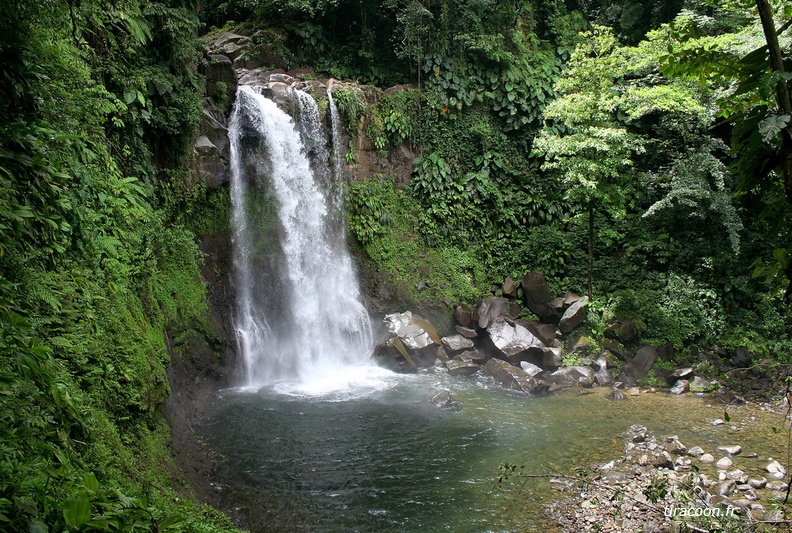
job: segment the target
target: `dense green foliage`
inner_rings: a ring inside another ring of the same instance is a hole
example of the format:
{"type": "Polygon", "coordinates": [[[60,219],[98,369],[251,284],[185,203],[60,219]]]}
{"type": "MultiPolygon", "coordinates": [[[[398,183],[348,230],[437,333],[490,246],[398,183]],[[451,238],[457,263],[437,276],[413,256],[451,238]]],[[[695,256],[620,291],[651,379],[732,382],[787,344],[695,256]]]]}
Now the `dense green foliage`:
{"type": "Polygon", "coordinates": [[[206,299],[194,237],[176,215],[201,198],[178,185],[200,115],[195,64],[199,52],[195,37],[197,20],[189,2],[126,0],[109,5],[102,2],[3,2],[0,8],[0,54],[4,65],[0,84],[0,414],[0,529],[7,531],[206,531],[230,528],[227,519],[196,504],[179,500],[170,471],[170,431],[159,409],[169,394],[165,336],[189,327],[205,331],[206,299]]]}
{"type": "MultiPolygon", "coordinates": [[[[383,275],[407,301],[473,303],[505,278],[539,269],[555,291],[589,289],[593,295],[588,329],[600,333],[609,319],[635,317],[642,339],[655,344],[748,346],[754,354],[789,360],[792,286],[791,215],[781,164],[790,117],[777,103],[789,75],[769,66],[762,28],[749,0],[721,3],[661,1],[453,0],[216,0],[197,5],[189,0],[10,1],[0,4],[0,285],[0,528],[11,530],[217,530],[229,525],[193,503],[180,515],[169,469],[169,431],[158,409],[169,394],[166,340],[197,338],[212,343],[194,233],[222,231],[228,219],[228,197],[187,180],[188,149],[200,121],[197,31],[202,24],[248,31],[281,51],[285,68],[311,66],[319,73],[383,85],[410,84],[365,103],[363,91],[340,89],[333,93],[349,136],[367,135],[381,159],[403,147],[416,155],[409,184],[378,175],[348,184],[348,229],[370,272],[383,275]]],[[[774,2],[779,25],[791,13],[789,1],[774,2]]],[[[788,57],[791,43],[782,27],[781,52],[788,57]]],[[[345,162],[355,164],[357,154],[351,148],[345,162]]]]}
{"type": "MultiPolygon", "coordinates": [[[[773,162],[787,118],[774,108],[777,79],[763,54],[764,37],[752,3],[592,2],[565,5],[553,2],[382,2],[377,10],[367,1],[355,15],[345,2],[229,2],[210,6],[208,21],[219,25],[231,17],[246,17],[246,27],[265,27],[294,41],[303,52],[291,59],[333,76],[351,76],[378,83],[411,82],[413,88],[379,96],[376,105],[363,108],[359,95],[339,94],[341,112],[349,135],[367,135],[381,156],[404,143],[418,154],[409,185],[390,191],[389,180],[379,177],[350,187],[350,228],[373,268],[386,271],[414,298],[425,302],[443,298],[471,303],[508,275],[518,276],[532,269],[543,271],[556,290],[592,290],[599,322],[621,315],[637,318],[644,339],[653,343],[749,345],[756,353],[787,359],[789,350],[789,204],[783,193],[783,176],[773,162]],[[465,265],[433,261],[449,253],[465,265]],[[344,31],[364,27],[377,29],[368,41],[365,32],[344,31]]],[[[775,7],[780,15],[789,7],[781,1],[775,7]]]]}

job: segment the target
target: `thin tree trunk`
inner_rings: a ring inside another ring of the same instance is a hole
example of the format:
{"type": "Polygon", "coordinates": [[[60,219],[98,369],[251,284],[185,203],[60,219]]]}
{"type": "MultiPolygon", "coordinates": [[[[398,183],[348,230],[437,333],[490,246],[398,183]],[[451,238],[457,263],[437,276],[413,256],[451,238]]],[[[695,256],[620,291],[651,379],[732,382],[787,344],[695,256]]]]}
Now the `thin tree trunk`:
{"type": "Polygon", "coordinates": [[[589,207],[588,247],[588,261],[587,284],[588,297],[591,301],[593,293],[592,283],[593,271],[594,247],[594,207],[590,202],[589,207]]]}
{"type": "MultiPolygon", "coordinates": [[[[776,97],[778,106],[781,113],[790,117],[790,121],[782,132],[782,143],[780,155],[781,167],[784,177],[784,189],[788,202],[792,202],[792,104],[786,79],[780,78],[776,87],[776,97]]],[[[783,54],[779,43],[771,8],[768,0],[755,0],[763,30],[768,47],[771,67],[774,72],[782,73],[785,71],[783,54]]]]}

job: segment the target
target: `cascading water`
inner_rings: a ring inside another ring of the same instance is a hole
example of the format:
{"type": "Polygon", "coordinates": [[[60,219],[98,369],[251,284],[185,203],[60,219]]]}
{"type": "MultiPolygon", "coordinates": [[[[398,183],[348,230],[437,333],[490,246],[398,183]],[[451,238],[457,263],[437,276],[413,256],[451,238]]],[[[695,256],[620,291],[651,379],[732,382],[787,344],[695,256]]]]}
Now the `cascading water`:
{"type": "Polygon", "coordinates": [[[306,394],[334,387],[355,374],[354,369],[368,364],[373,344],[369,316],[359,300],[359,290],[344,236],[343,217],[337,215],[340,207],[327,199],[332,186],[325,143],[316,103],[308,94],[292,89],[292,99],[300,105],[298,124],[271,100],[249,86],[241,86],[238,91],[230,125],[232,218],[237,304],[234,320],[240,352],[244,361],[247,386],[254,388],[278,382],[298,383],[306,394]],[[277,211],[277,224],[273,222],[273,203],[277,211]]]}

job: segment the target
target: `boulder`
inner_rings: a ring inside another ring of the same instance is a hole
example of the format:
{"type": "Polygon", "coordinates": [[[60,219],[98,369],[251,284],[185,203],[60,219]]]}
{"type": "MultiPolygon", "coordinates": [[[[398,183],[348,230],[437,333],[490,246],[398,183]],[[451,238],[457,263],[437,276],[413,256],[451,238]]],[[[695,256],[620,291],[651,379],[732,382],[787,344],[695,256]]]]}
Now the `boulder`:
{"type": "Polygon", "coordinates": [[[472,348],[476,345],[472,340],[458,334],[442,338],[441,341],[444,347],[451,352],[457,352],[472,348]]]}
{"type": "Polygon", "coordinates": [[[261,89],[262,95],[274,101],[279,108],[287,113],[291,113],[295,101],[293,93],[290,89],[290,86],[284,82],[272,82],[261,89]]]}
{"type": "Polygon", "coordinates": [[[682,394],[689,391],[689,382],[683,379],[681,380],[677,380],[670,389],[670,392],[674,394],[682,394]]]}
{"type": "Polygon", "coordinates": [[[454,401],[450,391],[446,390],[441,390],[434,394],[429,397],[429,402],[437,407],[442,408],[447,408],[453,406],[456,402],[454,401]]]}
{"type": "Polygon", "coordinates": [[[527,361],[520,361],[520,367],[531,377],[535,377],[539,375],[539,374],[543,372],[542,368],[534,364],[527,361]]]}
{"type": "Polygon", "coordinates": [[[618,341],[614,339],[605,338],[602,344],[602,348],[609,351],[619,359],[623,361],[626,361],[630,359],[632,355],[631,351],[626,348],[618,341]]]}
{"type": "Polygon", "coordinates": [[[580,353],[584,355],[588,355],[591,350],[593,342],[590,338],[586,337],[580,337],[574,344],[571,349],[571,353],[580,353]]]}
{"type": "Polygon", "coordinates": [[[458,324],[462,326],[467,328],[471,326],[473,322],[473,310],[467,306],[462,304],[456,307],[454,311],[454,317],[458,324]]]}
{"type": "Polygon", "coordinates": [[[544,322],[552,322],[551,310],[548,304],[553,300],[553,296],[542,274],[538,272],[534,271],[525,275],[521,280],[521,287],[523,291],[525,302],[528,308],[544,322]]]}
{"type": "Polygon", "coordinates": [[[614,401],[624,400],[627,396],[621,390],[613,388],[607,397],[607,398],[614,401]]]}
{"type": "Polygon", "coordinates": [[[550,390],[556,390],[580,385],[585,387],[589,387],[593,386],[595,379],[594,371],[590,367],[576,366],[562,367],[543,379],[550,385],[550,390]]]}
{"type": "Polygon", "coordinates": [[[693,377],[694,371],[692,367],[686,367],[684,368],[678,369],[672,373],[666,378],[669,383],[673,383],[681,379],[689,380],[693,377]]]}
{"type": "Polygon", "coordinates": [[[441,344],[441,340],[438,335],[433,325],[429,322],[408,311],[403,313],[398,313],[387,315],[384,318],[388,330],[399,338],[406,348],[414,350],[424,348],[432,344],[441,344]]]}
{"type": "Polygon", "coordinates": [[[474,362],[466,361],[458,357],[455,357],[445,363],[450,375],[455,376],[468,376],[478,372],[482,367],[474,362]]]}
{"type": "Polygon", "coordinates": [[[615,383],[615,379],[612,373],[605,367],[599,367],[595,372],[595,380],[597,385],[605,387],[611,386],[615,383]]]}
{"type": "Polygon", "coordinates": [[[493,358],[488,361],[485,367],[485,372],[490,375],[497,381],[509,389],[521,391],[527,393],[536,392],[543,388],[542,382],[532,377],[525,371],[503,360],[493,358]]]}
{"type": "Polygon", "coordinates": [[[486,361],[488,357],[484,352],[477,350],[467,350],[457,356],[460,359],[468,362],[472,362],[478,364],[482,364],[486,361]]]}
{"type": "Polygon", "coordinates": [[[508,313],[508,300],[501,297],[491,297],[483,299],[477,308],[475,316],[479,327],[486,329],[495,319],[508,313]]]}
{"type": "Polygon", "coordinates": [[[751,357],[746,347],[739,347],[729,352],[730,358],[730,363],[736,367],[745,368],[752,366],[753,362],[751,357]]]}
{"type": "Polygon", "coordinates": [[[550,347],[555,339],[556,328],[553,325],[540,323],[531,321],[517,321],[525,327],[544,344],[550,347]]]}
{"type": "Polygon", "coordinates": [[[466,338],[475,338],[479,336],[477,332],[474,329],[458,325],[456,325],[455,328],[458,334],[466,338]]]}
{"type": "Polygon", "coordinates": [[[634,386],[640,380],[645,378],[657,358],[657,352],[651,345],[645,345],[638,350],[634,357],[624,365],[618,380],[624,383],[626,387],[634,386]]]}
{"type": "Polygon", "coordinates": [[[584,298],[571,305],[563,314],[559,323],[559,328],[563,334],[569,333],[585,321],[587,317],[587,307],[588,301],[584,298]]]}
{"type": "Polygon", "coordinates": [[[507,277],[504,282],[502,292],[504,296],[508,296],[512,298],[517,298],[517,286],[511,277],[507,277]]]}
{"type": "Polygon", "coordinates": [[[622,343],[628,343],[632,341],[637,337],[637,333],[634,320],[630,319],[617,319],[608,324],[604,333],[604,337],[616,340],[622,343]]]}
{"type": "Polygon", "coordinates": [[[530,348],[543,348],[541,341],[532,334],[524,327],[514,322],[503,317],[498,317],[491,323],[487,329],[490,338],[497,349],[504,355],[508,357],[513,356],[530,348]]]}
{"type": "Polygon", "coordinates": [[[562,352],[561,348],[545,348],[543,351],[542,366],[547,369],[553,368],[553,369],[561,367],[563,364],[562,352]]]}
{"type": "Polygon", "coordinates": [[[567,308],[582,298],[582,295],[574,292],[566,292],[564,295],[564,307],[567,308]]]}
{"type": "Polygon", "coordinates": [[[709,381],[696,375],[690,383],[690,391],[695,392],[703,392],[709,389],[711,385],[709,381]]]}

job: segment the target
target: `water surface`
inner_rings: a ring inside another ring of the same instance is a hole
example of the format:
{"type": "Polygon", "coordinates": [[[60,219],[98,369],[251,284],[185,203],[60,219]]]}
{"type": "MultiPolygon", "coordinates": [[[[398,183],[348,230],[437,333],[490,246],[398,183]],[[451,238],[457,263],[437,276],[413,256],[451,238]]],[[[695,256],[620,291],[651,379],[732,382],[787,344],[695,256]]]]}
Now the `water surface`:
{"type": "Polygon", "coordinates": [[[624,445],[624,434],[632,424],[642,424],[658,435],[677,434],[687,446],[699,445],[710,451],[720,444],[741,444],[746,451],[758,451],[763,459],[754,459],[756,469],[767,455],[784,453],[785,438],[775,436],[768,428],[783,425],[782,415],[759,412],[752,408],[729,408],[731,423],[721,426],[711,426],[712,419],[723,418],[724,408],[715,397],[676,396],[665,393],[648,394],[616,402],[608,400],[604,388],[583,396],[571,392],[533,399],[502,390],[484,378],[462,379],[440,374],[399,376],[380,372],[359,389],[346,387],[337,393],[308,394],[298,388],[282,386],[256,392],[223,391],[202,431],[204,440],[222,457],[222,473],[217,482],[222,507],[251,531],[370,532],[470,532],[553,531],[543,515],[543,507],[558,496],[547,481],[532,481],[520,489],[514,484],[499,485],[496,480],[502,461],[523,465],[530,474],[571,473],[575,466],[602,464],[618,457],[624,445]],[[426,398],[441,389],[449,389],[459,406],[449,409],[438,408],[426,398]]]}

